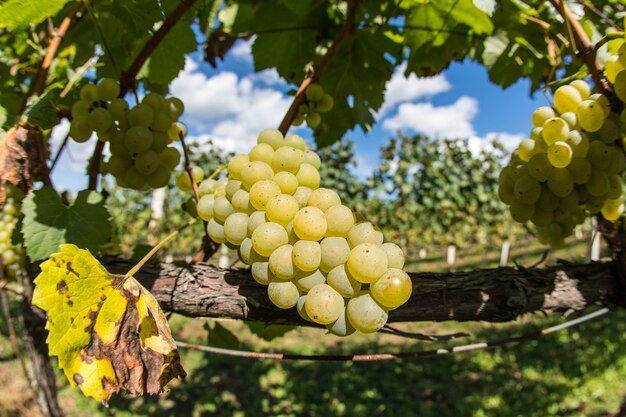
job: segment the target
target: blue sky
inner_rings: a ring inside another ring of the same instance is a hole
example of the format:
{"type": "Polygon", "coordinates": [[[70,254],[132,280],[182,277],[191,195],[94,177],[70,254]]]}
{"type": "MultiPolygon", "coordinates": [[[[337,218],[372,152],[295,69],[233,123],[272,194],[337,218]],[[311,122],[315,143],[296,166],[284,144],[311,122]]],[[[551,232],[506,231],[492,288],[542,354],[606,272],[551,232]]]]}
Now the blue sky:
{"type": "MultiPolygon", "coordinates": [[[[377,122],[372,131],[365,133],[358,129],[348,133],[357,145],[357,158],[359,162],[356,172],[360,177],[366,177],[377,164],[380,146],[398,130],[411,134],[420,133],[436,138],[459,137],[468,139],[472,147],[477,148],[487,143],[491,138],[498,137],[511,149],[530,132],[531,124],[530,120],[533,109],[548,102],[542,94],[529,95],[529,81],[522,80],[505,90],[489,82],[486,70],[477,64],[466,61],[453,64],[440,75],[430,78],[404,77],[402,68],[398,68],[387,87],[385,102],[377,115],[377,122]]],[[[215,145],[226,151],[247,152],[255,142],[258,131],[268,127],[277,127],[292,99],[284,93],[290,88],[273,70],[254,74],[249,42],[239,41],[215,70],[201,60],[199,54],[188,57],[185,68],[171,84],[171,93],[182,99],[187,107],[182,119],[189,127],[191,138],[202,142],[211,139],[215,145]]],[[[93,139],[84,144],[72,143],[53,175],[54,183],[61,189],[79,190],[85,187],[86,179],[83,175],[85,163],[94,146],[93,139]]],[[[66,122],[53,132],[53,146],[58,145],[68,128],[66,122]]],[[[312,144],[311,131],[304,126],[291,131],[300,134],[312,144]]]]}

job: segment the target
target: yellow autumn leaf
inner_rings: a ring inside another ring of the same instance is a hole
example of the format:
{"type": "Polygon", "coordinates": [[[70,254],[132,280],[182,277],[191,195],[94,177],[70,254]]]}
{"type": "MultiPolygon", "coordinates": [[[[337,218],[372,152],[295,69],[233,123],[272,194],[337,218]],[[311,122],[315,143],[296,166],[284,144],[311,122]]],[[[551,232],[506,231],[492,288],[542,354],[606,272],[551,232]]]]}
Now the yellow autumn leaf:
{"type": "Polygon", "coordinates": [[[60,365],[72,386],[78,386],[85,395],[106,403],[113,393],[124,390],[132,395],[157,394],[173,378],[186,376],[180,362],[178,354],[165,317],[153,296],[133,278],[109,273],[90,252],[69,244],[60,246],[60,251],[41,264],[41,273],[35,280],[33,303],[47,312],[48,320],[45,328],[49,331],[47,341],[51,355],[58,356],[60,365]]]}

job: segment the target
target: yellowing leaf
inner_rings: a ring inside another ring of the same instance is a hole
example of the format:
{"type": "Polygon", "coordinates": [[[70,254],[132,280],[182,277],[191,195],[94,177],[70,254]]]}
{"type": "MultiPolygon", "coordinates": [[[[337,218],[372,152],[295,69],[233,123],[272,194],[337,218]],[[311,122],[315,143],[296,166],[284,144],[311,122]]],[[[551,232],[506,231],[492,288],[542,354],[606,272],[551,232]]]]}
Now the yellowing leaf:
{"type": "Polygon", "coordinates": [[[49,346],[50,354],[58,356],[60,365],[72,386],[79,386],[83,393],[105,403],[109,400],[112,394],[122,390],[134,395],[159,393],[172,378],[187,376],[180,363],[178,354],[165,317],[153,296],[132,277],[110,274],[89,252],[70,244],[60,245],[61,252],[53,255],[41,265],[42,272],[36,279],[33,303],[47,312],[48,320],[46,327],[49,331],[47,342],[49,346]]]}

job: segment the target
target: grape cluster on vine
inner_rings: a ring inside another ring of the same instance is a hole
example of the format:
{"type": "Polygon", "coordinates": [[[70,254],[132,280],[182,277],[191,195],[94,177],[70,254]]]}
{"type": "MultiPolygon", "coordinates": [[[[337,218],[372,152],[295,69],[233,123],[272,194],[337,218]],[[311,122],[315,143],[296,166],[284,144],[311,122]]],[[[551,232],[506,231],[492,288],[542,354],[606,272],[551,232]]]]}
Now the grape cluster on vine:
{"type": "MultiPolygon", "coordinates": [[[[586,217],[601,213],[608,221],[615,221],[622,215],[624,208],[622,197],[623,177],[626,160],[624,153],[624,134],[626,130],[626,109],[617,114],[612,110],[609,99],[603,94],[592,92],[589,84],[583,80],[576,80],[558,88],[554,94],[553,107],[544,106],[536,109],[532,116],[533,129],[530,138],[523,140],[500,175],[499,198],[509,206],[513,219],[520,223],[531,222],[536,226],[540,241],[555,247],[562,246],[565,238],[571,234],[576,225],[581,224],[586,217]]],[[[608,81],[613,84],[616,95],[622,102],[626,102],[626,42],[621,47],[617,56],[610,58],[605,67],[608,81]]]]}
{"type": "Polygon", "coordinates": [[[5,202],[0,213],[0,258],[2,262],[3,274],[5,280],[15,280],[19,272],[24,266],[24,250],[22,246],[14,243],[13,234],[18,221],[20,210],[19,192],[11,187],[5,187],[7,193],[5,202]]]}
{"type": "MultiPolygon", "coordinates": [[[[278,307],[285,309],[296,307],[302,318],[325,326],[335,335],[346,336],[357,330],[368,333],[377,331],[386,323],[389,311],[405,303],[411,295],[412,285],[409,276],[403,271],[404,255],[400,247],[392,243],[383,243],[382,232],[341,203],[341,199],[335,191],[320,187],[320,159],[298,135],[284,137],[277,129],[266,129],[259,134],[258,143],[249,153],[235,155],[228,164],[228,177],[217,180],[207,179],[199,183],[198,216],[207,222],[207,233],[212,240],[238,250],[240,259],[251,268],[252,275],[257,282],[267,286],[269,299],[278,307]]],[[[191,181],[186,173],[187,180],[181,175],[178,182],[182,190],[190,190],[191,181]]]]}
{"type": "Polygon", "coordinates": [[[88,84],[80,90],[80,98],[71,108],[72,120],[69,134],[76,142],[85,142],[95,133],[100,141],[109,142],[111,155],[106,165],[108,172],[113,175],[120,186],[141,190],[163,187],[168,183],[173,169],[178,165],[181,153],[174,147],[169,145],[187,133],[185,125],[177,121],[185,109],[182,101],[175,97],[166,98],[156,93],[149,93],[131,109],[126,99],[118,97],[120,93],[119,83],[112,79],[102,79],[98,85],[88,84]]]}
{"type": "Polygon", "coordinates": [[[324,92],[323,87],[316,83],[312,83],[305,89],[305,100],[298,108],[298,113],[293,121],[293,125],[298,126],[306,121],[307,125],[313,129],[315,129],[319,127],[322,121],[320,113],[325,113],[331,111],[334,105],[334,100],[332,96],[324,92]]]}

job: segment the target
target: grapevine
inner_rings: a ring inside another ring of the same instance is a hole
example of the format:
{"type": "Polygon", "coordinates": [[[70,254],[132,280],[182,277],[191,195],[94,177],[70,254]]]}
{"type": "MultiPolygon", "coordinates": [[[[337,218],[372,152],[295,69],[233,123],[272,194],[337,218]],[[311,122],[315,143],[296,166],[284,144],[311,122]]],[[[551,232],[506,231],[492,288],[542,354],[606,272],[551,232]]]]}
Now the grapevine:
{"type": "Polygon", "coordinates": [[[323,126],[320,114],[329,112],[334,106],[334,100],[332,96],[324,92],[323,87],[316,83],[311,83],[305,91],[305,100],[298,108],[298,113],[293,121],[293,125],[298,126],[306,121],[308,126],[313,129],[323,126]]]}
{"type": "Polygon", "coordinates": [[[3,269],[3,277],[8,280],[15,280],[20,271],[24,266],[24,251],[21,244],[16,243],[14,233],[19,218],[20,208],[20,192],[15,188],[10,186],[6,188],[6,200],[0,212],[0,254],[1,266],[3,269]]]}

